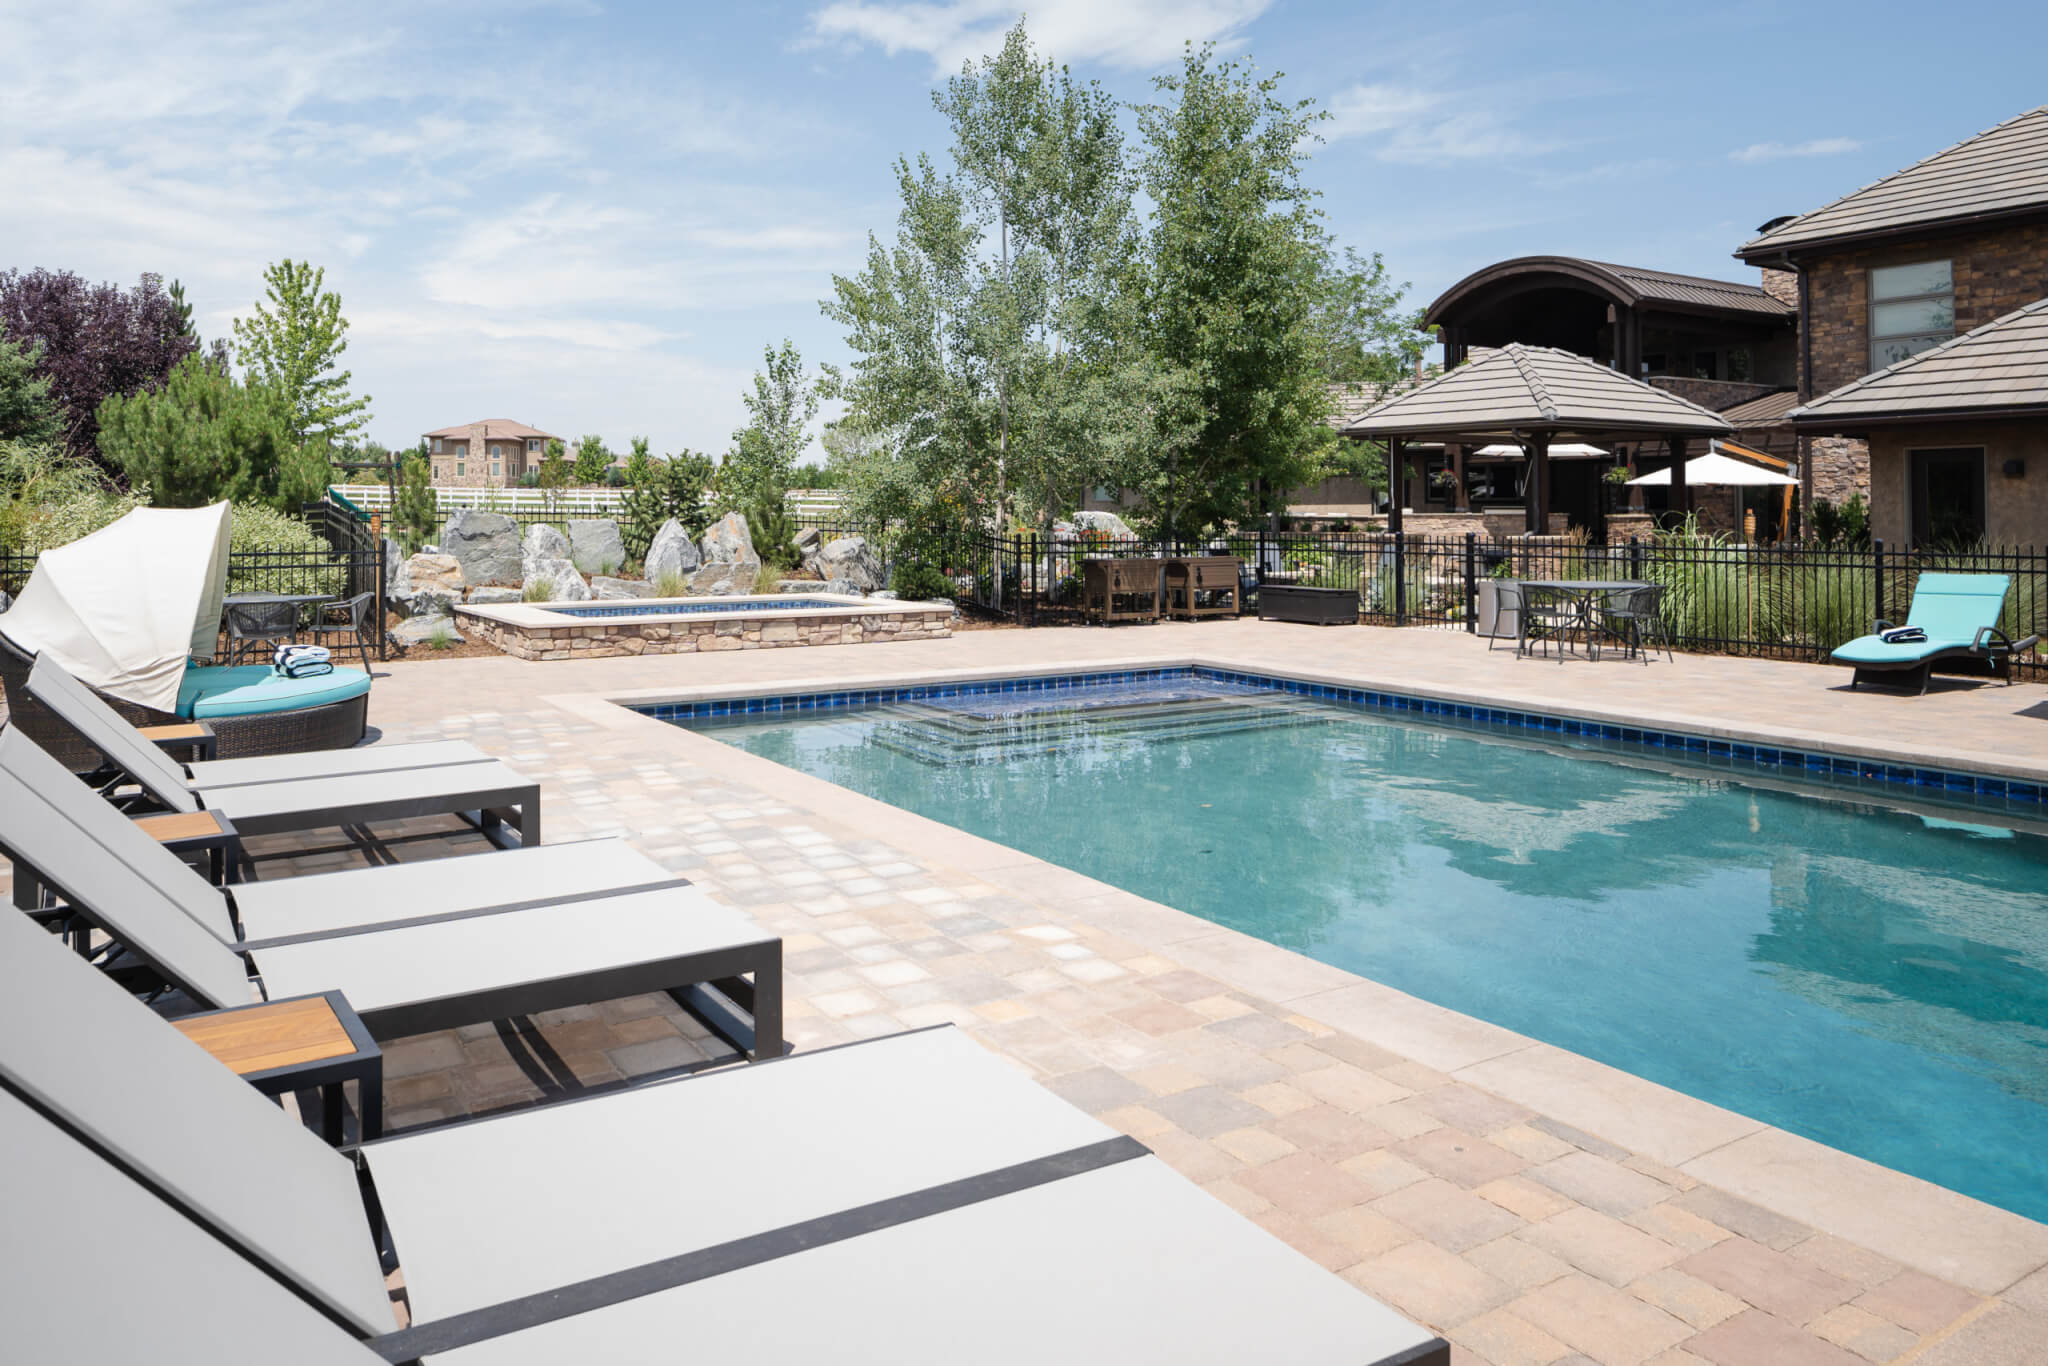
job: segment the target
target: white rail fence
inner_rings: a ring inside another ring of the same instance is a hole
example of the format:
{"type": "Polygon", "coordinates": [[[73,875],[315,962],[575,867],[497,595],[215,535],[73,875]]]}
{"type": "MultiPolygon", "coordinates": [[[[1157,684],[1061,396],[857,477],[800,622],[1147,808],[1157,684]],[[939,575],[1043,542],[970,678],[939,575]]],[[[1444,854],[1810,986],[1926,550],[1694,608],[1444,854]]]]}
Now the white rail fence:
{"type": "MultiPolygon", "coordinates": [[[[444,513],[464,508],[497,512],[523,520],[556,518],[615,517],[623,513],[625,490],[609,488],[572,488],[553,493],[537,489],[464,486],[433,486],[438,509],[444,513]]],[[[815,518],[830,517],[841,510],[844,496],[837,490],[790,490],[785,501],[791,516],[815,518]]],[[[390,490],[383,484],[345,484],[332,486],[334,491],[368,512],[386,512],[391,506],[390,490]]]]}

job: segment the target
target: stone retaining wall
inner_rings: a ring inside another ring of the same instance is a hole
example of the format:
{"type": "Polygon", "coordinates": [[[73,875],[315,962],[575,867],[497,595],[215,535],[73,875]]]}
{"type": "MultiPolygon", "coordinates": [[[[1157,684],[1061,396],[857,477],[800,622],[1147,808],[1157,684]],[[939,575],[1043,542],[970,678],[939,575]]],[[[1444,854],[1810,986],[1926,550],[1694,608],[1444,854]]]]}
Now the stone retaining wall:
{"type": "Polygon", "coordinates": [[[949,637],[953,612],[946,607],[916,608],[876,613],[755,617],[727,614],[659,619],[593,618],[555,626],[533,626],[510,623],[457,607],[460,628],[468,637],[489,642],[506,653],[529,661],[826,645],[859,644],[949,637]]]}

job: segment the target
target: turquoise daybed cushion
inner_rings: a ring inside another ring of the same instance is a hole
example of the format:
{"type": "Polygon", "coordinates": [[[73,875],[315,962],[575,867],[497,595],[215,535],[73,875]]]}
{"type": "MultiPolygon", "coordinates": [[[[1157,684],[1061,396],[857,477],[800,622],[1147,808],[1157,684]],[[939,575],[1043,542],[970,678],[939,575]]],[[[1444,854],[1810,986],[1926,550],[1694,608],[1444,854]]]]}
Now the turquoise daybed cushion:
{"type": "Polygon", "coordinates": [[[294,679],[277,674],[270,666],[248,666],[187,668],[181,682],[176,714],[194,720],[307,709],[364,695],[370,690],[370,676],[360,669],[336,668],[330,673],[314,677],[294,679]]]}

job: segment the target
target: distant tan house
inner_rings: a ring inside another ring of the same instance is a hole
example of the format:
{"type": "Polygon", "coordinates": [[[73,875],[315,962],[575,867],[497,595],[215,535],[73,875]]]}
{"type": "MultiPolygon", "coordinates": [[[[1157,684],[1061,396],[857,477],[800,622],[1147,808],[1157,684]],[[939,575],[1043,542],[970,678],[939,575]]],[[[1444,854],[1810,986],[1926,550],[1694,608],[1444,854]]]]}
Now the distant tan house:
{"type": "Polygon", "coordinates": [[[538,469],[547,443],[560,437],[509,419],[488,419],[427,432],[423,437],[432,466],[432,482],[437,485],[464,487],[503,487],[517,484],[527,471],[538,469]]]}

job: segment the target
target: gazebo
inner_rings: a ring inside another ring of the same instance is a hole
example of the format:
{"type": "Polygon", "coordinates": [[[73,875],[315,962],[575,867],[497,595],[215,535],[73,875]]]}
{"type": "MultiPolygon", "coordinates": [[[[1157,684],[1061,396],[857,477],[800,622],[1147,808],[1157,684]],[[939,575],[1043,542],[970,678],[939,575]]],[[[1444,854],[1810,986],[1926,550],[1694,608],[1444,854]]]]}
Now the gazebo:
{"type": "Polygon", "coordinates": [[[1719,414],[1569,351],[1510,343],[1368,410],[1341,430],[1345,438],[1385,440],[1390,491],[1388,530],[1400,534],[1407,455],[1403,443],[1414,438],[1458,446],[1453,470],[1463,486],[1463,446],[1511,441],[1526,453],[1528,464],[1524,496],[1525,528],[1532,532],[1547,531],[1551,489],[1550,450],[1553,443],[1664,440],[1673,456],[1673,500],[1684,501],[1683,460],[1686,440],[1730,435],[1732,428],[1719,414]]]}

